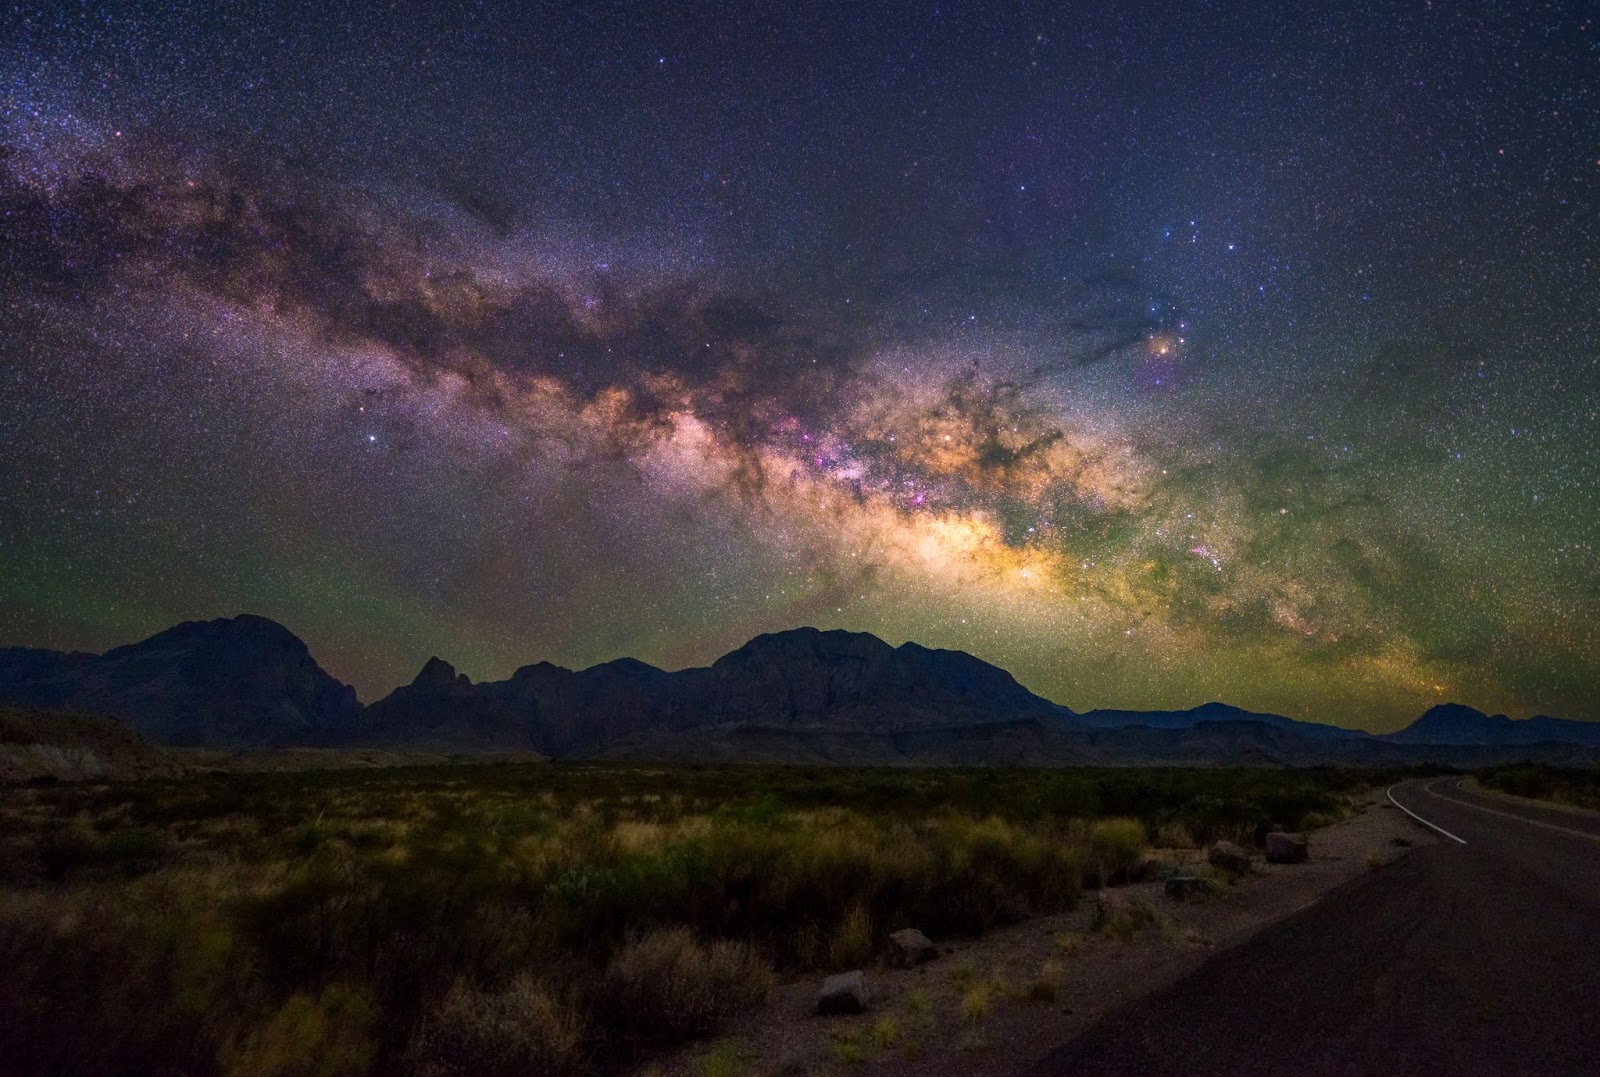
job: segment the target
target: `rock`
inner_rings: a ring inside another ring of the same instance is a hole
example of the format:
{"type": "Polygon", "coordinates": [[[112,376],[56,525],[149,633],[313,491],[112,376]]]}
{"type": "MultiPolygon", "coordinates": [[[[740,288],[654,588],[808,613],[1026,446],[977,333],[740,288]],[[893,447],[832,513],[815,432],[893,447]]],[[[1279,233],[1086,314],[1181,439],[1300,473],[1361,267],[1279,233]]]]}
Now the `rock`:
{"type": "Polygon", "coordinates": [[[1247,850],[1231,842],[1219,841],[1209,849],[1207,859],[1212,866],[1237,875],[1248,874],[1251,870],[1251,857],[1247,850]]]}
{"type": "Polygon", "coordinates": [[[1266,835],[1265,846],[1266,858],[1269,862],[1287,864],[1305,862],[1308,856],[1308,845],[1305,839],[1288,833],[1274,832],[1266,835]]]}
{"type": "Polygon", "coordinates": [[[864,973],[859,969],[826,977],[818,996],[816,1011],[817,1015],[858,1014],[864,1012],[867,1002],[867,991],[864,973]]]}
{"type": "Polygon", "coordinates": [[[1165,884],[1165,891],[1168,896],[1181,901],[1201,900],[1216,894],[1222,889],[1221,884],[1213,879],[1201,876],[1189,876],[1179,875],[1168,879],[1165,884]]]}
{"type": "Polygon", "coordinates": [[[939,956],[937,947],[920,931],[914,928],[906,928],[890,934],[888,958],[891,967],[910,968],[934,960],[939,956]]]}

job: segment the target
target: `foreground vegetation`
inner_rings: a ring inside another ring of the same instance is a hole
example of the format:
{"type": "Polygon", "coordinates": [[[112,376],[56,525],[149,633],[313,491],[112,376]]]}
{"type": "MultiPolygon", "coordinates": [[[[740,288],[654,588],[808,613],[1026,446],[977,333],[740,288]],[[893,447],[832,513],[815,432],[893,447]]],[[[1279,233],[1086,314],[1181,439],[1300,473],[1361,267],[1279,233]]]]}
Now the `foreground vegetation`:
{"type": "Polygon", "coordinates": [[[1513,795],[1540,799],[1600,811],[1600,770],[1558,767],[1527,763],[1490,769],[1480,774],[1479,779],[1484,785],[1513,795]]]}
{"type": "Polygon", "coordinates": [[[114,785],[39,785],[0,789],[0,1054],[13,1073],[549,1074],[624,1068],[668,1045],[705,1035],[764,995],[776,975],[854,966],[871,960],[889,931],[913,924],[938,939],[1072,906],[1082,888],[1125,874],[1151,841],[1168,846],[1257,838],[1272,823],[1307,829],[1338,817],[1361,776],[1327,770],[852,771],[766,768],[670,769],[529,765],[218,776],[114,785]]]}

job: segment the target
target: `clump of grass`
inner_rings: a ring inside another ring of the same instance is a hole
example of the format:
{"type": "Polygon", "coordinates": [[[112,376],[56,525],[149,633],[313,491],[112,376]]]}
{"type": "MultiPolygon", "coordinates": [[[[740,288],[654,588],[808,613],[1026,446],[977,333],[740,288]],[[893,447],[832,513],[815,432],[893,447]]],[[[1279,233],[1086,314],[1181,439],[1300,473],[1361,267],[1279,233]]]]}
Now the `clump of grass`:
{"type": "Polygon", "coordinates": [[[1052,941],[1058,951],[1064,955],[1072,955],[1080,950],[1084,942],[1084,937],[1081,933],[1070,931],[1057,931],[1051,937],[1052,941]]]}
{"type": "Polygon", "coordinates": [[[899,1040],[901,1033],[899,1022],[891,1015],[883,1015],[874,1022],[869,1035],[870,1041],[874,1048],[881,1050],[887,1049],[895,1045],[899,1040]]]}
{"type": "Polygon", "coordinates": [[[641,1041],[670,1043],[712,1033],[730,1016],[764,999],[772,984],[772,973],[745,945],[721,939],[701,945],[686,927],[654,931],[630,941],[615,954],[607,968],[602,987],[604,1009],[612,1026],[641,1041]]]}
{"type": "Polygon", "coordinates": [[[1065,964],[1056,959],[1048,959],[1041,964],[1037,973],[1028,983],[1026,989],[1026,999],[1036,1003],[1047,1004],[1055,1002],[1058,998],[1064,985],[1066,974],[1065,964]]]}
{"type": "Polygon", "coordinates": [[[970,1024],[981,1022],[988,1017],[991,1007],[991,993],[988,984],[974,983],[966,988],[960,999],[960,1011],[962,1020],[970,1024]]]}
{"type": "Polygon", "coordinates": [[[933,1026],[932,1000],[928,990],[922,987],[916,987],[905,992],[901,999],[901,1003],[909,1022],[913,1027],[924,1030],[933,1026]]]}
{"type": "MultiPolygon", "coordinates": [[[[408,1069],[421,1077],[514,1077],[521,1075],[562,1075],[580,1072],[586,1060],[583,1049],[586,1031],[580,1014],[548,989],[523,975],[499,990],[484,990],[459,982],[424,1020],[407,1056],[408,1069]]],[[[240,1072],[271,1072],[263,1069],[240,1072]]]]}
{"type": "Polygon", "coordinates": [[[743,1077],[751,1071],[747,1050],[736,1041],[726,1040],[713,1045],[692,1058],[688,1067],[689,1077],[743,1077]]]}
{"type": "Polygon", "coordinates": [[[1142,928],[1156,922],[1156,910],[1143,901],[1136,901],[1101,920],[1098,931],[1119,942],[1130,942],[1142,928]]]}
{"type": "Polygon", "coordinates": [[[829,943],[829,961],[835,967],[847,967],[862,964],[871,956],[873,949],[873,934],[870,914],[864,903],[858,903],[852,906],[839,925],[829,943]]]}
{"type": "Polygon", "coordinates": [[[864,1042],[859,1032],[853,1028],[837,1027],[829,1031],[833,1054],[840,1062],[850,1065],[865,1063],[871,1056],[871,1051],[868,1043],[864,1042]]]}
{"type": "Polygon", "coordinates": [[[952,985],[958,990],[963,990],[972,983],[975,976],[975,972],[971,964],[963,960],[952,963],[946,969],[947,976],[952,985]]]}

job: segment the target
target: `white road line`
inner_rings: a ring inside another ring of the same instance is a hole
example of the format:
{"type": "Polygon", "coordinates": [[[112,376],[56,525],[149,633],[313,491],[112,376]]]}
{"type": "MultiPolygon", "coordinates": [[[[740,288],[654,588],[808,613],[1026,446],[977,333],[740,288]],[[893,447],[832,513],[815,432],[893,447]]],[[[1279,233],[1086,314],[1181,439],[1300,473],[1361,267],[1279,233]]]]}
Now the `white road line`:
{"type": "Polygon", "coordinates": [[[1423,818],[1401,804],[1393,796],[1392,790],[1397,786],[1391,785],[1386,792],[1388,799],[1397,807],[1415,820],[1444,836],[1462,845],[1468,844],[1465,840],[1437,825],[1423,818]]]}
{"type": "MultiPolygon", "coordinates": [[[[1451,797],[1447,797],[1434,791],[1431,786],[1441,779],[1436,779],[1435,782],[1426,783],[1423,787],[1425,791],[1439,799],[1473,810],[1510,819],[1546,829],[1592,841],[1600,842],[1600,835],[1533,819],[1523,816],[1490,808],[1465,800],[1459,800],[1451,797]]],[[[1457,784],[1458,791],[1470,796],[1482,796],[1460,788],[1460,780],[1457,784]]]]}

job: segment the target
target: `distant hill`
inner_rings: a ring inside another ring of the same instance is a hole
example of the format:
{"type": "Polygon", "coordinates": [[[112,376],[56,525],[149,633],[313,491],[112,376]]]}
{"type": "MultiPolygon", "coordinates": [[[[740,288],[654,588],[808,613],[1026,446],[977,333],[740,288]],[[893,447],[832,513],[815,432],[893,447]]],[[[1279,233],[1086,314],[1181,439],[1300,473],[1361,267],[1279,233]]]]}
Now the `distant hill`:
{"type": "Polygon", "coordinates": [[[474,683],[441,658],[430,658],[413,681],[363,709],[352,690],[325,673],[294,634],[264,617],[240,617],[179,625],[139,643],[97,655],[14,648],[0,650],[0,703],[112,715],[156,743],[234,752],[265,748],[360,748],[367,759],[566,758],[692,762],[728,761],[876,765],[1256,764],[1397,766],[1423,762],[1476,766],[1521,759],[1578,765],[1600,763],[1600,725],[1542,717],[1519,722],[1454,705],[1435,707],[1403,731],[1381,736],[1213,703],[1178,711],[1095,710],[1081,715],[1030,692],[1007,672],[963,652],[887,643],[869,634],[803,628],[759,636],[707,666],[668,672],[627,657],[578,671],[543,662],[522,667],[505,680],[474,683]]]}
{"type": "Polygon", "coordinates": [[[111,718],[50,713],[0,707],[0,783],[49,778],[64,780],[106,779],[115,780],[151,777],[172,777],[186,772],[184,767],[167,751],[150,744],[122,722],[111,718]]]}
{"type": "Polygon", "coordinates": [[[227,619],[183,623],[140,642],[95,655],[24,648],[0,648],[0,703],[60,711],[109,715],[123,720],[148,739],[168,745],[238,747],[331,744],[350,738],[361,709],[353,689],[323,672],[303,642],[289,630],[267,618],[245,615],[227,619]]]}
{"type": "Polygon", "coordinates": [[[1351,740],[1367,739],[1371,736],[1364,732],[1327,724],[1301,721],[1274,714],[1251,712],[1219,702],[1210,702],[1191,709],[1179,711],[1139,711],[1100,709],[1077,715],[1075,720],[1080,726],[1098,729],[1115,729],[1137,726],[1155,729],[1190,729],[1203,723],[1216,722],[1255,722],[1309,737],[1351,740]]]}
{"type": "Polygon", "coordinates": [[[1541,716],[1516,721],[1503,714],[1491,716],[1473,708],[1457,704],[1443,704],[1431,708],[1410,725],[1385,738],[1397,744],[1418,745],[1491,745],[1502,746],[1525,745],[1554,742],[1600,746],[1600,724],[1541,716]]]}

